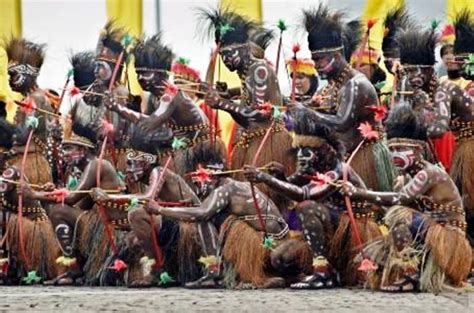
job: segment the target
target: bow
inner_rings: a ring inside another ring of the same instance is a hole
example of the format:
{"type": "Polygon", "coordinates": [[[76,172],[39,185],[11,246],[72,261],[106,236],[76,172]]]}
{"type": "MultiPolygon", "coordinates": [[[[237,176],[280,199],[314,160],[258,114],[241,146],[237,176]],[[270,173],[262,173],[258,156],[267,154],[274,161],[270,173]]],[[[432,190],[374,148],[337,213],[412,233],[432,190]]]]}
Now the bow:
{"type": "MultiPolygon", "coordinates": [[[[149,218],[151,227],[151,235],[152,241],[155,257],[155,266],[156,268],[160,268],[163,266],[164,262],[162,252],[157,238],[155,221],[152,214],[149,214],[149,218]]],[[[167,160],[165,164],[162,168],[162,170],[158,179],[158,186],[163,181],[165,173],[171,162],[172,156],[170,155],[167,160]]]]}
{"type": "MultiPolygon", "coordinates": [[[[17,223],[19,239],[19,243],[20,253],[24,261],[28,274],[27,278],[30,277],[36,277],[36,271],[28,271],[31,266],[29,258],[27,258],[26,254],[23,230],[23,199],[23,192],[18,192],[18,218],[17,223]]],[[[29,130],[27,141],[25,145],[20,168],[20,175],[19,184],[21,189],[26,184],[25,179],[25,169],[28,152],[31,142],[35,128],[35,123],[30,122],[28,126],[29,130]]],[[[28,280],[27,283],[30,283],[37,280],[28,280]]],[[[30,116],[28,117],[31,121],[31,117],[35,116],[30,116]]]]}

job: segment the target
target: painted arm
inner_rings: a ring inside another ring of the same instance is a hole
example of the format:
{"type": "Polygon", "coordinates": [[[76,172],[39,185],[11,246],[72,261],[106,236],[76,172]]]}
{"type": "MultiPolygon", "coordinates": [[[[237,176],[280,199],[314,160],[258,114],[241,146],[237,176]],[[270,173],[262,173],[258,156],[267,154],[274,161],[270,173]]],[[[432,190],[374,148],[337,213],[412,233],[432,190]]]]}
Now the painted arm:
{"type": "Polygon", "coordinates": [[[166,180],[165,176],[159,181],[160,174],[161,172],[159,168],[155,167],[150,174],[149,183],[144,193],[129,194],[113,195],[107,195],[107,199],[112,201],[117,200],[129,200],[135,198],[141,201],[155,199],[156,195],[160,193],[163,186],[166,180]]]}
{"type": "Polygon", "coordinates": [[[317,185],[312,182],[301,187],[286,181],[278,179],[266,173],[257,170],[251,167],[246,167],[244,174],[247,180],[253,183],[263,183],[278,192],[280,192],[290,199],[295,201],[314,200],[319,200],[325,197],[334,191],[334,187],[329,184],[317,185]]]}
{"type": "Polygon", "coordinates": [[[358,200],[365,200],[369,202],[385,206],[398,205],[407,205],[413,203],[417,197],[423,195],[429,189],[430,185],[428,177],[428,172],[424,170],[421,170],[404,186],[397,192],[377,192],[366,190],[349,185],[343,186],[343,194],[358,200]]]}
{"type": "Polygon", "coordinates": [[[361,102],[359,98],[366,93],[370,92],[369,88],[367,87],[356,78],[349,80],[344,89],[344,93],[340,99],[340,103],[336,114],[327,114],[308,109],[308,115],[320,122],[335,128],[338,131],[342,131],[352,127],[354,125],[356,118],[357,103],[361,102]]]}
{"type": "MultiPolygon", "coordinates": [[[[91,188],[96,187],[95,175],[97,166],[97,161],[92,161],[87,165],[76,189],[73,190],[77,191],[81,190],[83,191],[87,190],[91,190],[91,188]]],[[[64,202],[65,204],[72,205],[80,201],[83,197],[89,195],[82,193],[70,193],[65,197],[64,202]]],[[[49,202],[56,202],[56,198],[51,195],[47,193],[39,192],[33,192],[32,198],[40,201],[49,202]]]]}
{"type": "Polygon", "coordinates": [[[230,196],[233,191],[230,185],[227,184],[216,189],[207,197],[199,207],[161,207],[152,200],[149,204],[150,208],[157,214],[175,219],[187,221],[206,221],[211,219],[214,215],[227,208],[230,203],[230,196]]]}
{"type": "Polygon", "coordinates": [[[453,88],[455,87],[454,83],[453,85],[448,87],[445,83],[435,92],[433,99],[433,107],[428,111],[427,124],[428,122],[427,133],[428,137],[433,138],[441,137],[445,132],[449,130],[449,127],[451,115],[451,108],[452,96],[450,93],[449,88],[453,88]]]}

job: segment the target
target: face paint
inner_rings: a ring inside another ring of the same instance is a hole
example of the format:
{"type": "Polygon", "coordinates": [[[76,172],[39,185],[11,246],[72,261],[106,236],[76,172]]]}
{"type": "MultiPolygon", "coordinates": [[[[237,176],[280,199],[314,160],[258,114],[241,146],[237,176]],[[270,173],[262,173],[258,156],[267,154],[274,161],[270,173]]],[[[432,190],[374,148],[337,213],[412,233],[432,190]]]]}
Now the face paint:
{"type": "Polygon", "coordinates": [[[144,176],[146,167],[146,163],[145,161],[133,160],[128,160],[127,162],[126,175],[128,180],[132,182],[137,182],[141,180],[144,176]]]}
{"type": "Polygon", "coordinates": [[[312,58],[315,63],[315,67],[317,71],[321,78],[326,79],[327,79],[328,75],[332,72],[334,68],[333,66],[335,62],[335,58],[333,53],[317,53],[313,54],[312,58]]]}
{"type": "Polygon", "coordinates": [[[84,150],[82,148],[71,145],[67,145],[63,147],[63,157],[66,164],[76,166],[85,158],[86,154],[84,150]]]}
{"type": "Polygon", "coordinates": [[[391,152],[393,162],[396,167],[400,169],[404,170],[413,165],[415,160],[415,154],[413,150],[411,149],[407,149],[409,150],[396,150],[391,152]]]}
{"type": "Polygon", "coordinates": [[[137,76],[138,81],[142,89],[146,91],[153,92],[163,90],[164,82],[166,82],[168,78],[168,74],[164,71],[163,72],[153,71],[136,70],[137,76]]]}
{"type": "Polygon", "coordinates": [[[40,70],[27,64],[16,64],[8,66],[9,83],[11,87],[14,91],[21,92],[27,91],[31,86],[34,80],[38,75],[39,71],[40,70]]]}
{"type": "Polygon", "coordinates": [[[422,88],[425,84],[427,80],[427,75],[420,66],[411,66],[409,67],[405,67],[405,69],[407,73],[408,79],[410,84],[413,88],[418,89],[422,88]]]}
{"type": "Polygon", "coordinates": [[[98,61],[95,61],[95,67],[94,71],[96,78],[104,82],[105,82],[111,79],[112,75],[112,66],[110,61],[110,63],[105,61],[100,60],[96,60],[98,61]]]}
{"type": "Polygon", "coordinates": [[[248,58],[249,54],[249,50],[248,45],[244,44],[222,48],[220,52],[222,60],[225,65],[230,71],[234,71],[241,68],[244,62],[244,60],[248,58]]]}
{"type": "Polygon", "coordinates": [[[314,164],[317,160],[317,155],[313,150],[312,148],[308,147],[303,147],[298,149],[297,157],[298,165],[299,169],[304,170],[309,170],[313,168],[314,164]]]}

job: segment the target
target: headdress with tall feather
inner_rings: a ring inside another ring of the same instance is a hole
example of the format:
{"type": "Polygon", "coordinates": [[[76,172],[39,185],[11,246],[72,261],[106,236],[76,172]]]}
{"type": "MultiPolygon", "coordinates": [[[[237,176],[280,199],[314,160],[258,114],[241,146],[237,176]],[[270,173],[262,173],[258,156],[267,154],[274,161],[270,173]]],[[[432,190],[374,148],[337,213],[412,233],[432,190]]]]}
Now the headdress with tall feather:
{"type": "Polygon", "coordinates": [[[308,34],[308,40],[310,52],[321,52],[342,50],[344,47],[344,36],[343,34],[345,26],[343,20],[343,14],[338,11],[332,11],[327,7],[321,4],[317,9],[303,10],[304,25],[308,34]]]}
{"type": "Polygon", "coordinates": [[[426,132],[426,125],[421,114],[417,114],[412,108],[410,104],[402,102],[396,105],[391,111],[385,123],[386,127],[387,135],[388,139],[396,139],[394,138],[402,139],[421,140],[425,141],[427,139],[426,132]]]}
{"type": "Polygon", "coordinates": [[[250,34],[257,28],[257,24],[253,21],[242,16],[228,9],[221,8],[213,9],[205,9],[201,8],[199,11],[200,18],[204,25],[203,29],[207,30],[208,36],[214,36],[216,44],[220,44],[222,46],[245,43],[249,41],[250,34]]]}
{"type": "Polygon", "coordinates": [[[414,26],[406,9],[405,6],[402,6],[393,10],[389,11],[384,21],[384,35],[382,43],[382,50],[385,57],[398,58],[400,53],[397,41],[396,40],[396,35],[398,31],[403,30],[409,29],[414,26]]]}
{"type": "Polygon", "coordinates": [[[31,42],[22,38],[11,38],[5,45],[5,50],[6,50],[9,62],[17,64],[23,64],[28,65],[35,68],[39,70],[43,63],[45,55],[45,45],[31,42]]]}
{"type": "Polygon", "coordinates": [[[454,52],[456,55],[474,53],[474,12],[466,9],[460,12],[455,16],[454,21],[455,35],[454,48],[454,52]]]}
{"type": "MultiPolygon", "coordinates": [[[[100,34],[97,46],[96,53],[99,59],[100,57],[110,60],[113,58],[117,58],[119,54],[123,52],[124,48],[122,42],[125,36],[127,36],[125,29],[116,25],[116,24],[113,20],[109,20],[106,24],[100,34]]],[[[124,61],[126,58],[123,58],[124,61]]]]}
{"type": "Polygon", "coordinates": [[[339,157],[343,156],[345,152],[344,144],[336,137],[334,130],[327,126],[313,119],[309,113],[308,115],[308,108],[302,107],[291,111],[291,116],[296,124],[294,129],[295,135],[293,142],[293,145],[297,147],[300,146],[310,146],[317,147],[324,143],[329,144],[336,152],[339,157]]]}
{"type": "Polygon", "coordinates": [[[273,30],[262,27],[256,27],[251,33],[249,38],[251,45],[252,51],[252,55],[257,58],[263,59],[264,57],[265,51],[274,39],[275,38],[275,34],[273,30]]]}
{"type": "Polygon", "coordinates": [[[85,51],[74,54],[70,57],[70,62],[72,66],[73,71],[74,85],[77,87],[82,87],[87,86],[91,84],[95,81],[94,66],[94,59],[95,57],[93,51],[85,51]]]}
{"type": "Polygon", "coordinates": [[[171,67],[174,56],[172,50],[167,46],[162,43],[161,36],[159,33],[150,37],[139,40],[135,47],[134,51],[135,59],[135,65],[137,69],[141,68],[158,69],[169,71],[171,67]]]}
{"type": "Polygon", "coordinates": [[[400,49],[400,60],[402,64],[417,65],[424,65],[431,66],[435,64],[435,49],[438,39],[437,35],[434,29],[432,28],[425,30],[421,30],[414,28],[401,31],[396,36],[397,43],[400,49]]]}

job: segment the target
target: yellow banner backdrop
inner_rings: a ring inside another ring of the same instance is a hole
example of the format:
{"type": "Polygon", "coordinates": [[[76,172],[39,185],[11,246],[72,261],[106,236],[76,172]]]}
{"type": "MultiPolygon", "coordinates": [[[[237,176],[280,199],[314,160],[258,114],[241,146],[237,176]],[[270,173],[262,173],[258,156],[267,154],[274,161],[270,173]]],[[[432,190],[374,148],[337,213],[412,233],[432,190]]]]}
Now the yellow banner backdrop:
{"type": "Polygon", "coordinates": [[[2,46],[3,46],[3,41],[13,36],[21,36],[22,31],[21,10],[21,0],[0,0],[0,40],[2,41],[2,45],[0,45],[0,101],[6,102],[7,120],[12,121],[17,107],[9,100],[16,97],[9,87],[7,70],[8,62],[6,53],[2,46]]]}
{"type": "MultiPolygon", "coordinates": [[[[238,13],[258,22],[262,22],[262,5],[261,0],[220,0],[220,8],[228,8],[238,13]]],[[[221,81],[224,81],[228,84],[229,88],[240,86],[240,81],[236,73],[232,73],[227,69],[220,59],[216,69],[215,77],[221,81]]],[[[229,143],[234,123],[232,117],[227,113],[221,110],[219,113],[219,122],[221,129],[221,137],[226,145],[229,143]]]]}
{"type": "MultiPolygon", "coordinates": [[[[128,31],[130,35],[136,37],[142,35],[143,7],[142,0],[106,0],[106,5],[107,17],[114,20],[128,31]]],[[[132,60],[128,67],[128,76],[130,84],[131,93],[135,95],[141,94],[142,90],[138,83],[135,71],[134,63],[132,60]]]]}

